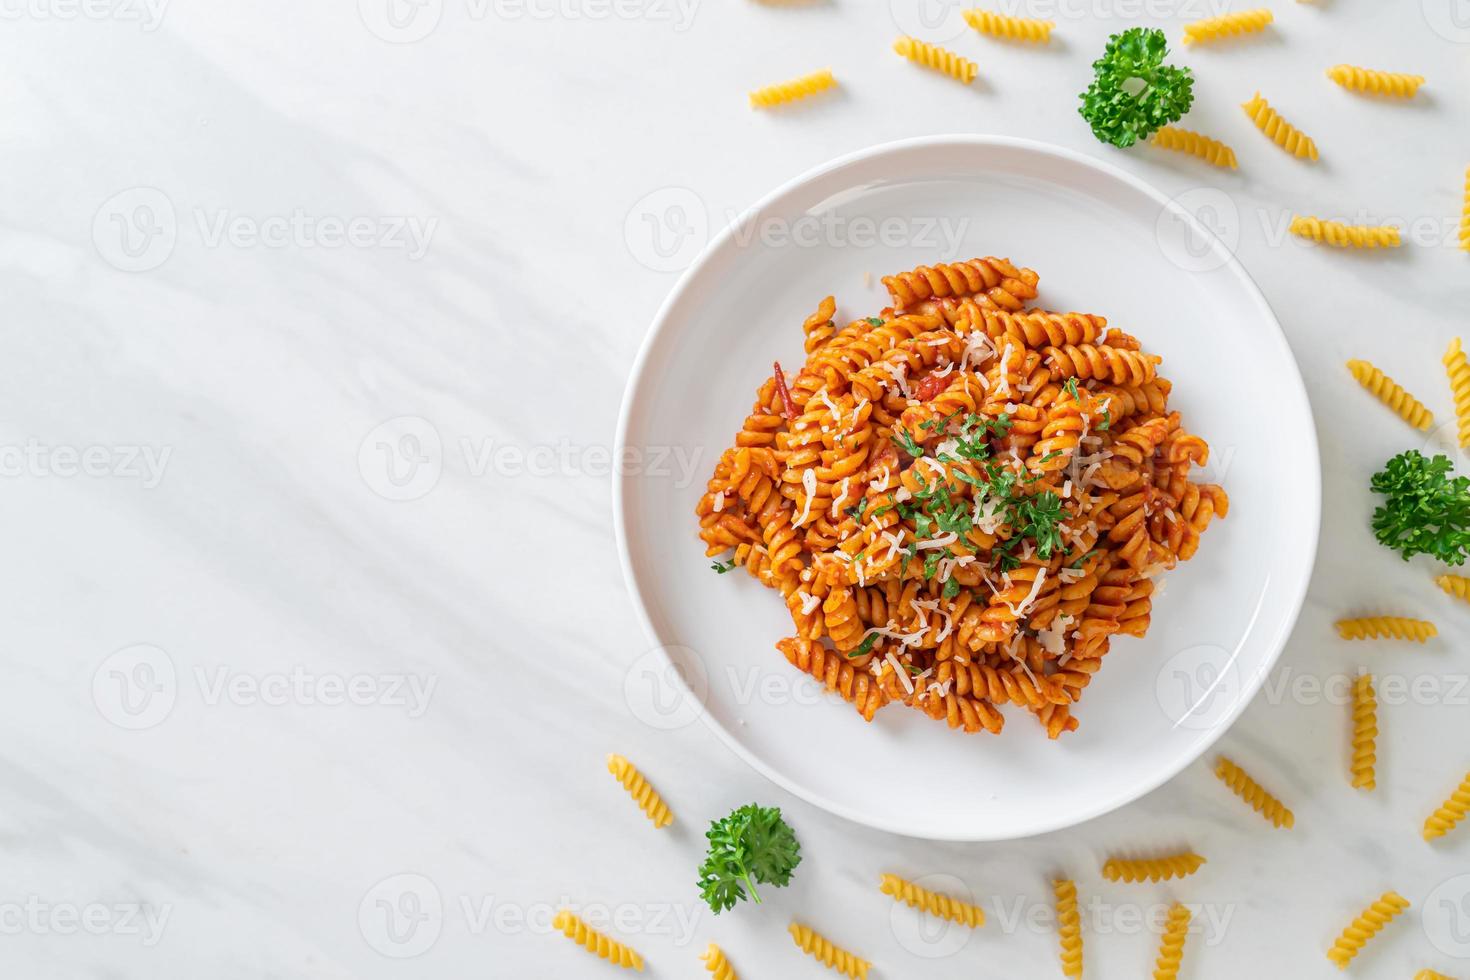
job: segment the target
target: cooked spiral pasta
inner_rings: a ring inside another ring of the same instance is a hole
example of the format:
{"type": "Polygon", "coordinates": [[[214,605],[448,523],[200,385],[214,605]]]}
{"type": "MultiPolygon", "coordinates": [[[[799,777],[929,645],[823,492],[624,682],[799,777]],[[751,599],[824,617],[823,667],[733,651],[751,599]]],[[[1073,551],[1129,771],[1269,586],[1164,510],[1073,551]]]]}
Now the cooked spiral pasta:
{"type": "Polygon", "coordinates": [[[1242,104],[1242,108],[1261,132],[1283,149],[1294,156],[1315,161],[1319,159],[1319,152],[1314,140],[1286,121],[1257,91],[1251,99],[1242,104]]]}
{"type": "Polygon", "coordinates": [[[1049,41],[1051,32],[1055,24],[1050,21],[1005,15],[975,8],[963,10],[963,17],[970,26],[978,32],[1005,39],[1037,43],[1045,43],[1049,41]]]}
{"type": "Polygon", "coordinates": [[[1196,156],[1217,167],[1232,169],[1238,168],[1235,152],[1226,144],[1190,130],[1172,126],[1163,126],[1155,133],[1152,140],[1153,144],[1164,149],[1180,152],[1196,156]]]}
{"type": "Polygon", "coordinates": [[[931,891],[892,874],[883,874],[880,883],[880,891],[896,900],[934,916],[944,918],[972,928],[982,926],[985,921],[984,911],[977,906],[942,893],[931,891]]]}
{"type": "Polygon", "coordinates": [[[673,823],[673,816],[667,805],[634,765],[623,756],[616,754],[609,754],[607,761],[608,770],[620,783],[653,823],[656,829],[673,823]]]}
{"type": "Polygon", "coordinates": [[[1328,77],[1341,87],[1355,91],[1397,98],[1412,98],[1425,81],[1423,76],[1374,70],[1346,64],[1338,64],[1327,71],[1328,77]]]}
{"type": "Polygon", "coordinates": [[[1343,639],[1356,640],[1387,638],[1406,640],[1422,643],[1438,635],[1437,628],[1433,622],[1403,617],[1383,616],[1374,616],[1339,620],[1335,626],[1343,639]]]}
{"type": "Polygon", "coordinates": [[[1035,298],[1038,276],[1031,269],[1017,268],[1009,259],[992,257],[932,266],[920,266],[911,271],[883,277],[881,281],[888,291],[895,307],[908,308],[930,298],[973,297],[989,306],[1007,310],[1020,310],[1024,301],[1035,298]]]}
{"type": "Polygon", "coordinates": [[[1183,951],[1192,914],[1183,904],[1175,903],[1169,911],[1152,980],[1176,980],[1182,961],[1183,951]]]}
{"type": "Polygon", "coordinates": [[[1376,774],[1377,702],[1371,675],[1364,673],[1355,678],[1353,689],[1352,720],[1353,725],[1351,773],[1353,788],[1371,790],[1376,789],[1376,774]]]}
{"type": "Polygon", "coordinates": [[[1278,828],[1284,827],[1289,829],[1294,826],[1294,814],[1275,797],[1263,788],[1237,765],[1225,757],[1219,757],[1214,773],[1231,791],[1278,828]]]}
{"type": "Polygon", "coordinates": [[[806,98],[831,89],[837,85],[831,69],[823,69],[801,77],[754,90],[749,94],[750,103],[753,108],[770,108],[806,98]]]}
{"type": "Polygon", "coordinates": [[[1364,944],[1370,940],[1390,921],[1409,907],[1409,902],[1393,890],[1385,893],[1368,907],[1344,930],[1327,954],[1328,959],[1340,968],[1345,969],[1349,963],[1359,952],[1364,944]]]}
{"type": "Polygon", "coordinates": [[[1083,976],[1083,947],[1076,886],[1071,880],[1057,879],[1053,884],[1055,894],[1062,974],[1072,980],[1077,980],[1083,976]]]}
{"type": "Polygon", "coordinates": [[[847,976],[853,980],[866,980],[871,964],[850,952],[835,945],[809,927],[793,921],[788,928],[789,933],[798,947],[828,967],[847,976]]]}
{"type": "Polygon", "coordinates": [[[1443,591],[1452,596],[1470,603],[1470,578],[1451,574],[1442,574],[1436,578],[1436,582],[1443,591]]]}
{"type": "Polygon", "coordinates": [[[903,35],[894,43],[894,49],[897,53],[918,65],[938,71],[966,84],[971,84],[978,75],[978,64],[939,46],[931,44],[903,35]]]}
{"type": "Polygon", "coordinates": [[[1213,41],[1244,34],[1263,31],[1274,19],[1270,10],[1262,8],[1204,19],[1185,25],[1183,43],[1188,44],[1213,41]]]}
{"type": "Polygon", "coordinates": [[[1186,877],[1195,873],[1207,860],[1201,856],[1193,853],[1183,853],[1154,859],[1110,859],[1104,864],[1103,875],[1108,881],[1130,883],[1143,881],[1154,882],[1186,877]]]}
{"type": "Polygon", "coordinates": [[[711,980],[739,980],[738,975],[723,952],[717,944],[711,942],[700,958],[705,964],[707,971],[712,974],[711,980]]]}
{"type": "Polygon", "coordinates": [[[1470,448],[1470,366],[1461,345],[1461,341],[1458,337],[1453,339],[1442,359],[1448,378],[1454,403],[1457,422],[1457,441],[1460,448],[1470,448]]]}
{"type": "Polygon", "coordinates": [[[1037,293],[1037,273],[992,256],[916,269],[884,278],[893,307],[837,330],[835,302],[828,296],[801,323],[808,360],[793,377],[778,367],[758,388],[755,407],[718,463],[695,510],[708,555],[734,554],[731,561],[780,594],[794,629],[776,644],[784,659],[848,701],[866,721],[891,705],[907,707],[964,733],[999,733],[1011,707],[1030,713],[1053,740],[1079,728],[1076,705],[1116,636],[1143,636],[1150,625],[1156,577],[1194,554],[1208,525],[1228,515],[1229,497],[1216,485],[1193,482],[1190,472],[1208,461],[1208,445],[1169,410],[1170,383],[1157,375],[1160,358],[1097,315],[1026,308],[1037,293]]]}
{"type": "Polygon", "coordinates": [[[1296,236],[1340,248],[1397,248],[1402,244],[1399,228],[1392,226],[1351,225],[1310,216],[1293,216],[1288,230],[1296,236]]]}
{"type": "Polygon", "coordinates": [[[1470,251],[1470,168],[1467,168],[1463,193],[1462,213],[1459,230],[1459,243],[1462,250],[1470,251]]]}
{"type": "Polygon", "coordinates": [[[1426,841],[1444,836],[1460,822],[1470,810],[1470,774],[1467,774],[1462,781],[1445,801],[1426,819],[1423,830],[1423,836],[1426,841]]]}
{"type": "Polygon", "coordinates": [[[1432,412],[1391,378],[1370,362],[1356,359],[1346,363],[1355,380],[1381,402],[1415,428],[1422,431],[1430,429],[1434,419],[1432,412]]]}
{"type": "Polygon", "coordinates": [[[630,947],[611,938],[593,929],[577,916],[565,908],[555,914],[552,927],[588,951],[623,968],[630,968],[641,972],[643,968],[643,957],[630,947]]]}

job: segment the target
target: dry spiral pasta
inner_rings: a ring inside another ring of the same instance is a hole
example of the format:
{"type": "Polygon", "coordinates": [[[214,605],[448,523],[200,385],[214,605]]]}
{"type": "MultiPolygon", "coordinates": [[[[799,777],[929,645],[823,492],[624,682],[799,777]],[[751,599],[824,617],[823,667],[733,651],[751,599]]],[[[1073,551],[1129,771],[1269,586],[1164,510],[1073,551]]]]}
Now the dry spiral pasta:
{"type": "Polygon", "coordinates": [[[738,976],[724,953],[716,943],[710,943],[701,957],[706,969],[712,976],[711,980],[739,980],[738,976]]]}
{"type": "Polygon", "coordinates": [[[1373,616],[1339,620],[1336,625],[1341,638],[1349,640],[1360,640],[1386,638],[1406,640],[1423,643],[1439,634],[1434,622],[1403,617],[1383,616],[1373,616]]]}
{"type": "Polygon", "coordinates": [[[1462,212],[1459,231],[1459,243],[1462,250],[1470,251],[1470,168],[1467,167],[1463,192],[1462,212]]]}
{"type": "Polygon", "coordinates": [[[788,931],[798,948],[807,953],[828,967],[847,976],[853,980],[866,980],[871,963],[832,943],[823,936],[807,926],[794,921],[789,926],[788,931]]]}
{"type": "Polygon", "coordinates": [[[966,84],[971,84],[978,75],[978,64],[940,46],[923,42],[908,36],[902,36],[895,41],[894,49],[897,53],[918,65],[938,71],[966,84]]]}
{"type": "Polygon", "coordinates": [[[1012,16],[974,8],[962,11],[965,21],[976,31],[997,37],[1035,43],[1048,43],[1054,25],[1052,21],[1012,16]]]}
{"type": "Polygon", "coordinates": [[[1424,969],[1417,972],[1414,977],[1414,980],[1453,980],[1455,979],[1430,969],[1424,969]]]}
{"type": "Polygon", "coordinates": [[[1442,358],[1442,362],[1445,367],[1454,403],[1457,422],[1457,441],[1460,448],[1470,448],[1470,365],[1462,348],[1461,341],[1458,337],[1453,339],[1442,358]]]}
{"type": "Polygon", "coordinates": [[[619,782],[653,823],[656,829],[673,823],[673,816],[667,805],[634,765],[623,756],[616,754],[609,754],[607,761],[607,769],[619,782]]]}
{"type": "Polygon", "coordinates": [[[1078,910],[1076,885],[1071,880],[1059,879],[1053,882],[1056,905],[1062,973],[1071,980],[1077,980],[1083,976],[1083,949],[1080,918],[1078,910]]]}
{"type": "Polygon", "coordinates": [[[1347,362],[1347,366],[1356,381],[1381,402],[1415,428],[1422,431],[1430,429],[1434,418],[1432,412],[1400,385],[1374,365],[1365,360],[1355,359],[1347,362]]]}
{"type": "Polygon", "coordinates": [[[1195,873],[1207,860],[1201,856],[1191,852],[1151,859],[1109,859],[1103,866],[1103,877],[1110,881],[1130,883],[1143,881],[1154,882],[1186,877],[1195,873]]]}
{"type": "Polygon", "coordinates": [[[1359,952],[1364,944],[1375,936],[1390,921],[1409,907],[1409,902],[1393,890],[1385,893],[1367,908],[1344,930],[1327,954],[1328,959],[1340,968],[1345,968],[1359,952]]]}
{"type": "Polygon", "coordinates": [[[1185,26],[1183,40],[1185,44],[1190,44],[1213,41],[1245,34],[1263,31],[1273,20],[1273,15],[1269,9],[1260,8],[1196,21],[1185,26]]]}
{"type": "Polygon", "coordinates": [[[643,957],[630,947],[590,927],[576,915],[566,909],[561,909],[554,916],[552,927],[588,951],[623,968],[630,968],[641,972],[643,968],[643,957]]]}
{"type": "Polygon", "coordinates": [[[869,721],[888,707],[916,710],[954,730],[999,733],[1011,707],[1032,715],[1052,739],[1079,728],[1074,709],[1116,637],[1146,634],[1157,576],[1197,553],[1203,532],[1229,513],[1224,489],[1195,479],[1210,450],[1168,405],[1172,385],[1158,374],[1160,359],[1100,315],[1035,308],[1040,277],[1032,270],[994,256],[919,268],[883,278],[893,306],[840,329],[830,295],[801,321],[806,361],[793,376],[778,367],[757,391],[754,407],[715,467],[695,511],[708,556],[726,555],[782,597],[794,629],[775,645],[788,664],[816,678],[869,721]]]}
{"type": "Polygon", "coordinates": [[[1423,828],[1423,836],[1426,841],[1444,836],[1463,820],[1470,808],[1470,774],[1467,774],[1461,782],[1446,800],[1427,818],[1423,828]]]}
{"type": "Polygon", "coordinates": [[[1298,215],[1292,218],[1288,231],[1299,237],[1341,248],[1397,248],[1402,244],[1399,228],[1392,226],[1375,226],[1347,224],[1315,217],[1298,215]]]}
{"type": "Polygon", "coordinates": [[[1286,121],[1257,91],[1251,99],[1242,104],[1242,108],[1261,132],[1291,155],[1315,161],[1319,159],[1319,152],[1314,140],[1286,121]]]}
{"type": "Polygon", "coordinates": [[[1363,673],[1355,679],[1353,688],[1352,719],[1353,726],[1352,743],[1353,748],[1351,765],[1352,785],[1356,789],[1372,790],[1376,788],[1376,739],[1378,734],[1377,717],[1377,702],[1371,674],[1363,673]]]}
{"type": "Polygon", "coordinates": [[[972,928],[981,927],[985,921],[984,911],[977,906],[945,894],[932,891],[892,874],[883,874],[880,883],[880,891],[894,899],[934,916],[944,918],[972,928]]]}
{"type": "Polygon", "coordinates": [[[1224,143],[1190,130],[1172,126],[1163,126],[1153,135],[1152,142],[1161,148],[1193,155],[1217,167],[1232,169],[1237,169],[1238,165],[1234,150],[1224,143]]]}
{"type": "Polygon", "coordinates": [[[1445,593],[1470,603],[1470,578],[1451,574],[1442,574],[1436,578],[1436,582],[1445,593]]]}
{"type": "Polygon", "coordinates": [[[753,108],[770,108],[806,98],[835,87],[836,81],[830,69],[824,69],[787,81],[760,88],[753,91],[749,94],[750,103],[753,108]]]}
{"type": "Polygon", "coordinates": [[[1284,827],[1289,829],[1294,826],[1294,814],[1273,795],[1268,792],[1235,763],[1224,757],[1219,757],[1214,773],[1231,791],[1278,828],[1284,827]]]}
{"type": "Polygon", "coordinates": [[[1176,980],[1182,961],[1184,947],[1191,918],[1191,912],[1185,906],[1176,902],[1169,910],[1152,980],[1176,980]]]}
{"type": "Polygon", "coordinates": [[[1328,77],[1341,87],[1355,91],[1398,98],[1412,98],[1425,81],[1424,76],[1373,70],[1347,64],[1338,64],[1327,71],[1328,77]]]}

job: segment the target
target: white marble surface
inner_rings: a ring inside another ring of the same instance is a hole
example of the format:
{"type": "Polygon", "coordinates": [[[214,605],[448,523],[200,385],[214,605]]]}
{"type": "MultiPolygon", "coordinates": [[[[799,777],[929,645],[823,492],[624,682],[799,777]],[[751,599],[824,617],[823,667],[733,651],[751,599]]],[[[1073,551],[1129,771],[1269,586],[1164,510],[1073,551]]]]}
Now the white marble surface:
{"type": "Polygon", "coordinates": [[[1449,417],[1438,353],[1466,320],[1470,259],[1450,246],[1469,146],[1470,12],[1455,0],[1279,2],[1268,38],[1175,55],[1200,78],[1191,125],[1234,143],[1244,166],[1230,175],[1147,149],[1124,153],[1097,145],[1073,110],[1104,37],[1136,22],[1169,27],[1212,12],[1203,4],[1068,0],[1052,51],[1012,49],[937,22],[923,31],[978,59],[984,81],[970,91],[906,65],[888,50],[900,25],[921,31],[909,0],[779,9],[744,0],[416,0],[389,19],[388,0],[222,4],[193,0],[9,0],[0,7],[0,250],[6,326],[0,336],[8,683],[0,687],[0,960],[14,977],[598,977],[610,970],[546,931],[553,903],[594,904],[662,977],[701,975],[696,953],[718,939],[747,977],[824,975],[790,947],[784,925],[797,914],[873,959],[878,977],[1056,977],[1047,876],[1068,869],[1086,897],[1089,977],[1145,976],[1157,943],[1143,919],[1172,897],[1203,904],[1185,978],[1333,976],[1322,950],[1364,901],[1393,886],[1416,904],[1353,968],[1358,977],[1408,977],[1420,966],[1470,976],[1469,835],[1425,846],[1417,827],[1470,764],[1465,612],[1432,588],[1430,562],[1403,563],[1376,547],[1366,526],[1372,468],[1422,439],[1364,399],[1341,366],[1347,356],[1370,356],[1449,417]],[[623,694],[626,669],[649,648],[631,612],[614,549],[606,458],[624,381],[650,317],[701,236],[778,183],[833,156],[883,140],[950,131],[1006,133],[1051,141],[1111,160],[1174,194],[1208,186],[1228,195],[1218,222],[1275,307],[1301,364],[1317,414],[1326,490],[1322,552],[1306,611],[1271,683],[1221,745],[1295,804],[1298,829],[1274,833],[1225,795],[1202,763],[1126,810],[1064,833],[1005,845],[937,845],[871,832],[827,816],[766,784],[697,724],[669,734],[641,723],[623,694]],[[704,821],[752,798],[784,805],[806,856],[794,887],[715,920],[692,889],[704,821]],[[1312,692],[1362,664],[1418,688],[1383,709],[1378,793],[1348,787],[1342,695],[1312,692]],[[992,917],[978,934],[921,934],[873,888],[879,870],[958,875],[992,917]],[[1417,244],[1390,255],[1335,254],[1282,240],[1289,210],[1351,216],[1418,221],[1417,244]],[[1329,630],[1337,613],[1384,605],[1438,619],[1444,636],[1425,649],[1346,647],[1329,630]],[[1179,844],[1208,855],[1206,870],[1177,887],[1106,886],[1096,871],[1109,850],[1179,844]],[[1321,71],[1339,60],[1423,72],[1427,94],[1410,106],[1375,105],[1334,88],[1321,71]],[[1325,161],[1306,167],[1267,145],[1235,106],[1258,87],[1318,139],[1325,161]],[[602,770],[609,748],[641,762],[680,814],[675,830],[654,835],[602,770]],[[840,96],[783,115],[752,114],[745,90],[827,64],[844,83],[840,96]]]}

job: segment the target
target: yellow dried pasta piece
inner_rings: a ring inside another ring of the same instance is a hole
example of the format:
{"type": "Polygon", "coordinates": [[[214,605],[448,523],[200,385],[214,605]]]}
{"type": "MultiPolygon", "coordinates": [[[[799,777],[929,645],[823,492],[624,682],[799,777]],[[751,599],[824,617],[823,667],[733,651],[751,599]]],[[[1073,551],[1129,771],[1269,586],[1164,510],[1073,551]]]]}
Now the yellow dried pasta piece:
{"type": "Polygon", "coordinates": [[[613,939],[593,929],[577,916],[565,908],[557,912],[552,924],[554,929],[558,930],[588,951],[623,968],[630,968],[641,972],[643,968],[643,957],[630,947],[613,939]]]}
{"type": "Polygon", "coordinates": [[[619,781],[658,829],[673,823],[673,816],[667,805],[634,765],[623,756],[616,754],[609,754],[607,761],[608,771],[619,781]]]}
{"type": "Polygon", "coordinates": [[[1385,616],[1373,616],[1339,620],[1336,625],[1341,638],[1349,640],[1377,639],[1382,638],[1407,640],[1422,643],[1438,635],[1434,622],[1403,617],[1385,616]]]}
{"type": "Polygon", "coordinates": [[[1417,972],[1414,977],[1414,980],[1453,980],[1455,979],[1430,969],[1424,969],[1417,972]]]}
{"type": "Polygon", "coordinates": [[[1182,962],[1183,950],[1192,914],[1183,904],[1175,903],[1169,911],[1152,980],[1176,980],[1182,962]]]}
{"type": "Polygon", "coordinates": [[[1190,130],[1171,126],[1164,126],[1155,133],[1152,139],[1153,144],[1165,149],[1194,155],[1217,167],[1237,169],[1236,155],[1232,148],[1221,142],[1190,130]]]}
{"type": "Polygon", "coordinates": [[[1462,348],[1461,341],[1458,337],[1453,339],[1442,359],[1447,375],[1452,394],[1458,426],[1457,437],[1458,445],[1462,448],[1470,448],[1470,365],[1462,348]]]}
{"type": "Polygon", "coordinates": [[[1315,161],[1319,159],[1319,152],[1314,140],[1286,121],[1257,91],[1251,99],[1242,104],[1242,108],[1261,132],[1283,149],[1294,156],[1315,161]]]}
{"type": "Polygon", "coordinates": [[[950,920],[972,928],[982,926],[985,921],[984,911],[977,906],[945,894],[931,891],[892,874],[882,874],[880,882],[880,891],[896,900],[932,915],[950,920]]]}
{"type": "Polygon", "coordinates": [[[739,980],[738,976],[725,955],[718,945],[711,942],[700,958],[705,964],[706,969],[712,974],[711,980],[739,980]]]}
{"type": "Polygon", "coordinates": [[[1427,818],[1423,828],[1423,836],[1426,841],[1444,836],[1462,820],[1470,810],[1470,774],[1467,774],[1462,781],[1445,801],[1427,818]]]}
{"type": "Polygon", "coordinates": [[[1225,757],[1219,757],[1214,773],[1228,788],[1256,811],[1260,813],[1276,827],[1293,828],[1295,815],[1274,796],[1268,792],[1237,765],[1225,757]]]}
{"type": "Polygon", "coordinates": [[[1142,881],[1155,882],[1186,877],[1195,873],[1206,862],[1205,858],[1197,854],[1188,852],[1154,859],[1126,859],[1112,858],[1105,862],[1102,875],[1109,881],[1130,883],[1142,881]]]}
{"type": "Polygon", "coordinates": [[[770,108],[806,98],[835,87],[837,83],[831,69],[823,69],[797,78],[758,89],[749,94],[750,103],[753,108],[770,108]]]}
{"type": "Polygon", "coordinates": [[[1062,973],[1071,980],[1078,980],[1083,974],[1083,949],[1076,886],[1071,880],[1059,879],[1053,882],[1056,903],[1062,973]]]}
{"type": "Polygon", "coordinates": [[[823,936],[807,926],[793,921],[787,929],[798,947],[828,967],[847,976],[853,980],[866,980],[871,963],[832,943],[823,936]]]}
{"type": "Polygon", "coordinates": [[[1054,25],[1052,21],[1012,16],[975,8],[963,11],[964,20],[978,32],[1005,39],[1037,43],[1048,43],[1054,25]]]}
{"type": "Polygon", "coordinates": [[[1400,385],[1374,365],[1364,360],[1354,359],[1346,363],[1355,380],[1384,404],[1415,428],[1422,431],[1429,429],[1433,422],[1433,414],[1418,400],[1411,395],[1400,385]]]}
{"type": "Polygon", "coordinates": [[[1349,963],[1359,952],[1364,944],[1371,939],[1390,921],[1408,908],[1410,903],[1393,890],[1385,893],[1360,914],[1342,933],[1327,954],[1328,959],[1341,969],[1345,969],[1349,963]]]}
{"type": "Polygon", "coordinates": [[[1338,85],[1350,90],[1397,98],[1412,98],[1425,81],[1424,76],[1375,70],[1347,64],[1340,64],[1328,69],[1327,76],[1338,85]]]}
{"type": "Polygon", "coordinates": [[[1314,216],[1294,216],[1288,229],[1294,235],[1340,248],[1397,248],[1402,244],[1399,228],[1392,226],[1352,225],[1318,218],[1314,216]]]}
{"type": "Polygon", "coordinates": [[[1461,221],[1459,232],[1459,241],[1461,250],[1470,251],[1470,168],[1467,168],[1464,189],[1461,221]]]}
{"type": "Polygon", "coordinates": [[[1451,574],[1442,574],[1436,578],[1436,582],[1443,591],[1450,595],[1470,603],[1470,578],[1451,574]]]}
{"type": "Polygon", "coordinates": [[[1376,788],[1376,773],[1377,701],[1373,686],[1372,675],[1364,673],[1354,680],[1352,714],[1353,729],[1352,742],[1353,748],[1351,765],[1352,785],[1356,789],[1372,790],[1376,788]]]}
{"type": "Polygon", "coordinates": [[[927,43],[908,36],[902,36],[895,41],[894,51],[916,64],[938,71],[966,84],[971,84],[978,75],[978,64],[939,46],[927,43]]]}
{"type": "Polygon", "coordinates": [[[1273,14],[1269,9],[1259,8],[1196,21],[1185,26],[1183,40],[1186,45],[1190,44],[1220,40],[1230,37],[1262,31],[1273,21],[1273,14]]]}

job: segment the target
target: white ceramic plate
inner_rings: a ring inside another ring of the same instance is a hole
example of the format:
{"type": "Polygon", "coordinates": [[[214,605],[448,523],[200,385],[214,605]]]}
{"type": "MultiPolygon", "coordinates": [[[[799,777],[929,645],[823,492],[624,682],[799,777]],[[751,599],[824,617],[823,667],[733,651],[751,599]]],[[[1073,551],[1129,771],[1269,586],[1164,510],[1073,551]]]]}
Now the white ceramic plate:
{"type": "Polygon", "coordinates": [[[1101,815],[1159,786],[1206,750],[1247,705],[1289,637],[1310,577],[1320,516],[1319,461],[1310,409],[1293,357],[1265,300],[1225,246],[1189,213],[1230,203],[1208,189],[1176,202],[1122,171],[1058,147],[999,137],[940,137],[885,145],[837,160],[779,189],[719,236],[684,275],[659,313],[632,372],[618,430],[619,449],[698,454],[697,478],[683,482],[652,466],[620,477],[615,486],[615,514],[626,574],[647,629],[660,648],[655,663],[677,663],[682,717],[698,715],[758,771],[812,803],[849,819],[894,832],[933,839],[998,840],[1051,831],[1101,815]],[[1006,729],[999,736],[962,734],[902,706],[886,708],[871,725],[787,664],[772,644],[791,630],[781,598],[739,570],[716,576],[695,534],[694,509],[714,461],[732,439],[775,358],[791,371],[802,363],[800,323],[823,295],[836,294],[840,321],[875,314],[888,302],[877,277],[918,265],[989,254],[1006,256],[1041,273],[1041,306],[1101,313],[1158,353],[1187,427],[1208,439],[1214,453],[1202,479],[1224,484],[1233,502],[1228,520],[1211,527],[1196,558],[1167,575],[1146,639],[1120,637],[1077,708],[1081,729],[1051,743],[1027,712],[1008,707],[1006,729]]]}

